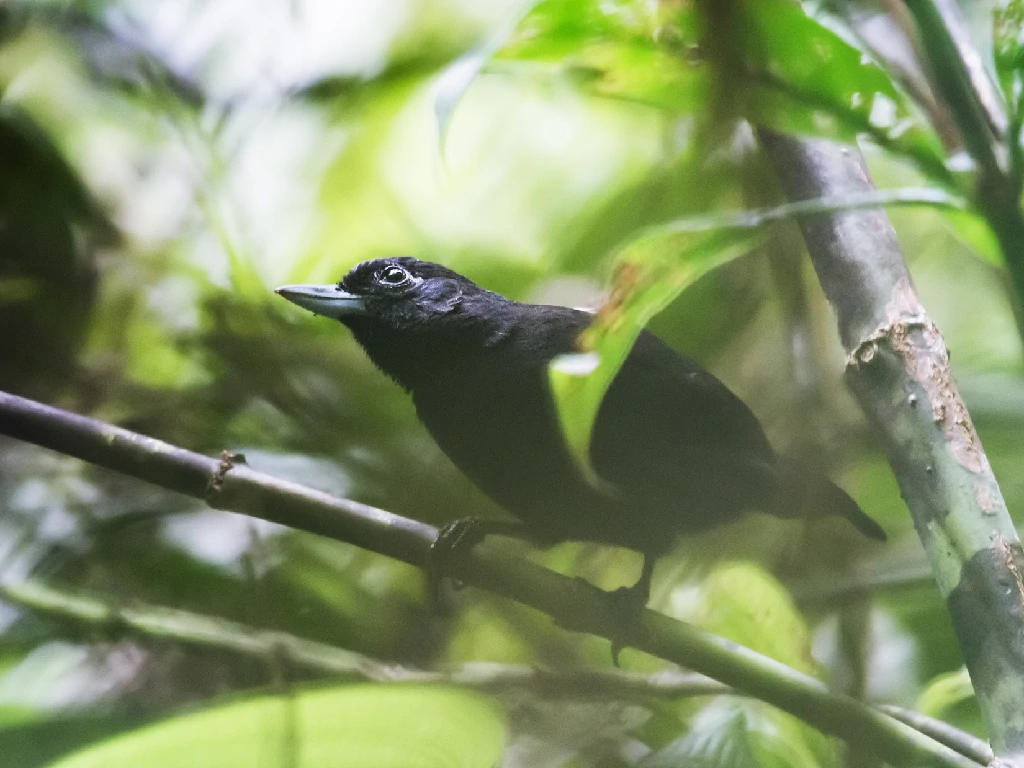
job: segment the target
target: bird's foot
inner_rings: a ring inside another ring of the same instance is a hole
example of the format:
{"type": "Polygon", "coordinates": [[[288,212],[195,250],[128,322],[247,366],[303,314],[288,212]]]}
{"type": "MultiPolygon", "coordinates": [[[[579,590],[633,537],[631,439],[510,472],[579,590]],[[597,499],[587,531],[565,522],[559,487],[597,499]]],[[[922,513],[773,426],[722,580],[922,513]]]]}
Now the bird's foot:
{"type": "Polygon", "coordinates": [[[649,585],[641,581],[631,587],[625,587],[610,591],[604,590],[579,576],[571,580],[570,604],[578,607],[578,612],[570,612],[558,618],[559,626],[571,631],[592,634],[600,634],[610,640],[613,665],[619,667],[619,656],[622,649],[633,644],[635,629],[642,620],[648,597],[649,585]]]}
{"type": "MultiPolygon", "coordinates": [[[[467,517],[454,520],[443,526],[430,546],[427,573],[428,599],[432,608],[439,609],[441,605],[441,585],[452,561],[478,544],[488,535],[495,534],[523,537],[525,533],[523,526],[517,522],[494,520],[487,520],[475,517],[467,517]]],[[[457,580],[453,580],[453,585],[457,589],[463,585],[457,580]]]]}
{"type": "MultiPolygon", "coordinates": [[[[427,574],[428,599],[432,612],[439,613],[442,605],[442,583],[451,562],[458,552],[471,548],[483,540],[486,533],[479,518],[468,517],[454,520],[443,526],[430,546],[427,574]]],[[[457,589],[463,586],[457,580],[453,580],[453,586],[457,589]]]]}
{"type": "Polygon", "coordinates": [[[654,566],[656,558],[645,554],[640,578],[633,586],[620,588],[610,593],[616,627],[621,631],[611,638],[611,653],[614,666],[619,667],[619,654],[626,645],[634,627],[642,620],[642,614],[649,600],[654,566]]]}
{"type": "Polygon", "coordinates": [[[608,593],[612,609],[616,632],[610,637],[612,662],[615,667],[619,667],[619,657],[621,650],[629,645],[629,639],[633,633],[633,629],[642,619],[642,615],[649,598],[649,583],[644,583],[642,578],[638,583],[630,587],[622,587],[608,593]]]}
{"type": "Polygon", "coordinates": [[[474,517],[458,518],[446,524],[440,529],[437,536],[431,544],[430,549],[431,566],[437,580],[445,575],[446,567],[459,552],[464,552],[481,542],[487,534],[486,527],[483,520],[474,517]]]}

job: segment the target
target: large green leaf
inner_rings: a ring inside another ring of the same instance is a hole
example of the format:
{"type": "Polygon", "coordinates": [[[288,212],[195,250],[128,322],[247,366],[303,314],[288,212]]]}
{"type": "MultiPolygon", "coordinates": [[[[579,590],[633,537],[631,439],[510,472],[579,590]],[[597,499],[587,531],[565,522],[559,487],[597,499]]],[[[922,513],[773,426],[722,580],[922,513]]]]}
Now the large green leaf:
{"type": "Polygon", "coordinates": [[[144,718],[142,712],[97,713],[86,711],[56,713],[4,706],[0,711],[0,753],[3,765],[21,768],[37,768],[51,765],[55,759],[72,751],[140,725],[144,718]]]}
{"type": "Polygon", "coordinates": [[[577,463],[596,486],[601,484],[589,465],[589,443],[594,420],[605,392],[629,353],[637,337],[651,318],[675,299],[686,287],[711,270],[748,251],[753,244],[753,233],[743,229],[727,229],[710,233],[679,233],[667,236],[659,229],[631,243],[617,261],[611,298],[598,314],[596,322],[579,339],[580,353],[556,358],[549,367],[549,380],[565,436],[577,463]]]}
{"type": "Polygon", "coordinates": [[[305,692],[289,697],[261,697],[176,718],[132,732],[83,750],[55,764],[52,768],[180,768],[235,768],[278,764],[302,768],[490,768],[499,762],[505,734],[502,719],[486,700],[464,692],[440,688],[360,685],[305,692]]]}
{"type": "Polygon", "coordinates": [[[610,296],[598,312],[594,323],[577,339],[578,353],[557,357],[549,366],[549,382],[567,444],[579,467],[596,487],[602,485],[589,463],[590,436],[603,396],[647,323],[701,276],[751,250],[765,225],[806,214],[888,205],[926,205],[959,211],[964,203],[940,190],[906,188],[795,202],[764,210],[734,212],[687,218],[647,229],[620,251],[616,263],[610,296]]]}
{"type": "Polygon", "coordinates": [[[755,565],[746,563],[728,563],[715,568],[700,584],[696,598],[692,603],[680,604],[678,612],[681,618],[779,661],[794,669],[813,675],[820,673],[819,665],[811,658],[811,637],[804,620],[785,588],[768,573],[755,565]]]}
{"type": "MultiPolygon", "coordinates": [[[[676,591],[671,601],[670,610],[676,616],[809,674],[819,674],[819,667],[811,656],[811,636],[803,618],[785,589],[766,571],[748,563],[728,563],[717,567],[701,582],[676,591]]],[[[717,697],[692,715],[686,735],[669,743],[654,753],[642,764],[644,768],[668,768],[672,765],[723,768],[749,768],[773,766],[814,766],[831,763],[831,751],[828,741],[822,734],[793,717],[761,702],[730,697],[717,697]]]]}

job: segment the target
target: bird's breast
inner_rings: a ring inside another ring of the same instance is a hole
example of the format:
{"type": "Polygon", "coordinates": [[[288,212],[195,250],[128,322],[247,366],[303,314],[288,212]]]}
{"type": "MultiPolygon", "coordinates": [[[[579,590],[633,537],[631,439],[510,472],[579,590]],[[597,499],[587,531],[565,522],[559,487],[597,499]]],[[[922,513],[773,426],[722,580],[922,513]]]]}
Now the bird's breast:
{"type": "MultiPolygon", "coordinates": [[[[547,386],[545,368],[520,368],[482,363],[448,369],[447,374],[413,388],[413,397],[419,417],[441,449],[468,478],[505,509],[536,528],[574,528],[576,515],[592,514],[604,502],[579,474],[567,449],[547,386]]],[[[575,532],[550,531],[554,538],[572,538],[579,534],[575,532]]]]}

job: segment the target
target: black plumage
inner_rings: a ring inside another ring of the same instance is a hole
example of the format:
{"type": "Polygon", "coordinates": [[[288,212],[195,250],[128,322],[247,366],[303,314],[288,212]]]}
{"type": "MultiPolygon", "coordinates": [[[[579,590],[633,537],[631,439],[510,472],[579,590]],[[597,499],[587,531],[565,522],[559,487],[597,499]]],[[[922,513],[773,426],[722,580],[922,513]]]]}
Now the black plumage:
{"type": "Polygon", "coordinates": [[[594,316],[571,308],[514,302],[482,288],[447,268],[405,256],[365,262],[352,269],[337,286],[288,286],[277,290],[282,296],[318,314],[336,318],[348,327],[376,365],[411,394],[419,417],[447,456],[482,490],[521,521],[531,537],[543,543],[573,540],[601,542],[633,549],[646,555],[642,588],[645,593],[654,558],[666,552],[677,536],[725,524],[754,509],[787,518],[816,513],[842,516],[871,538],[884,539],[884,532],[848,495],[824,477],[811,477],[774,452],[752,412],[725,385],[690,358],[675,352],[649,332],[642,333],[610,386],[597,414],[590,449],[591,464],[604,483],[595,488],[578,470],[564,441],[548,386],[547,366],[555,356],[576,351],[576,340],[594,316]]]}

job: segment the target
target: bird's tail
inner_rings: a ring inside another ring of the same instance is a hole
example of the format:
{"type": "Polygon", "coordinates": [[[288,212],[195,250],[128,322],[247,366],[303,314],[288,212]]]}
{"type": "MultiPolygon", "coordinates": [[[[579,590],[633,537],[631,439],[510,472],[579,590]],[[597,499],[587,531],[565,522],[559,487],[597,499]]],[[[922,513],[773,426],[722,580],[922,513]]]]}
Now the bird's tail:
{"type": "Polygon", "coordinates": [[[782,494],[781,504],[786,507],[777,511],[780,516],[793,517],[837,516],[847,519],[856,529],[869,538],[880,541],[886,540],[886,533],[878,523],[866,514],[852,498],[840,487],[826,478],[822,477],[807,478],[807,474],[789,466],[784,473],[788,476],[783,485],[788,487],[787,492],[782,494]]]}
{"type": "Polygon", "coordinates": [[[834,483],[826,479],[823,483],[819,483],[818,498],[814,499],[815,504],[812,510],[818,510],[820,514],[841,516],[845,518],[858,530],[869,538],[880,541],[885,541],[887,537],[883,528],[873,519],[866,514],[859,506],[844,490],[834,483]]]}

